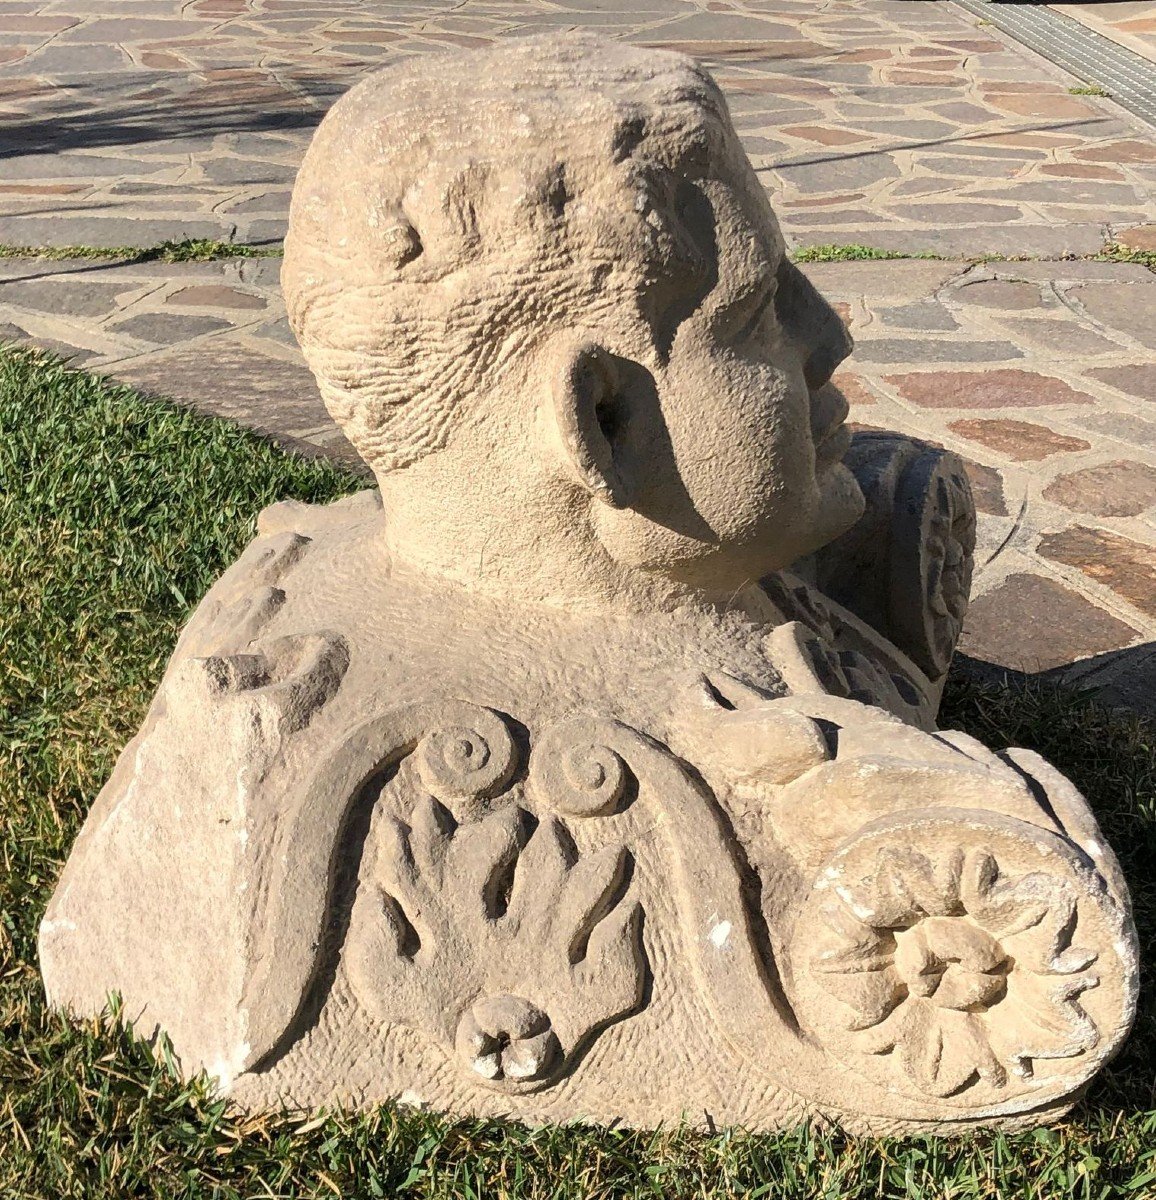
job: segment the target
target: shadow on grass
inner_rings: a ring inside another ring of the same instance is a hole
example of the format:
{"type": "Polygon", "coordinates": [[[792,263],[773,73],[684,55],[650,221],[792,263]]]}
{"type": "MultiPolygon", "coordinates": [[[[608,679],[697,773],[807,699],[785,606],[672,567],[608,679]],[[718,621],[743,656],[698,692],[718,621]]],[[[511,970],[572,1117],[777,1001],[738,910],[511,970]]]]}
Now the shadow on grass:
{"type": "Polygon", "coordinates": [[[1104,1116],[1121,1111],[1156,1110],[1156,1001],[1152,977],[1152,948],[1156,946],[1156,721],[1141,714],[1103,704],[1090,692],[1063,685],[1049,672],[1036,677],[1008,671],[961,656],[949,678],[940,717],[942,728],[961,728],[995,749],[1019,745],[1038,752],[1072,780],[1088,799],[1108,843],[1114,848],[1129,883],[1141,950],[1141,991],[1134,1031],[1113,1063],[1092,1084],[1081,1108],[1104,1116]]]}

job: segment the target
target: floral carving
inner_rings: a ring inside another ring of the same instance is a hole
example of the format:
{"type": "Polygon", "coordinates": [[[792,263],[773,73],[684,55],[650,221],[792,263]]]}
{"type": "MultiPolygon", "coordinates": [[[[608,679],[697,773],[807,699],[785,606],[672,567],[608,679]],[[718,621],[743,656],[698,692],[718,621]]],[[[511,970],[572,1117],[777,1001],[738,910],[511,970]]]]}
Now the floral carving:
{"type": "MultiPolygon", "coordinates": [[[[969,602],[976,534],[975,508],[964,464],[956,454],[906,436],[879,431],[859,431],[843,461],[856,477],[866,501],[866,512],[853,527],[815,554],[809,568],[818,591],[845,607],[895,646],[931,680],[938,680],[947,671],[969,602]]],[[[803,611],[791,614],[825,636],[803,611]]]]}
{"type": "Polygon", "coordinates": [[[1100,981],[1090,970],[1098,955],[1073,943],[1077,922],[1077,894],[1067,879],[1038,871],[1017,875],[1003,874],[992,852],[981,848],[954,848],[942,857],[891,844],[880,848],[870,874],[855,880],[837,879],[820,911],[819,936],[809,964],[818,985],[840,1003],[831,1019],[851,1035],[856,1050],[868,1054],[897,1053],[908,1077],[923,1091],[938,1096],[951,1096],[979,1080],[1003,1090],[1011,1075],[1030,1080],[1035,1059],[1069,1059],[1093,1049],[1100,1037],[1077,998],[1100,981]]]}
{"type": "Polygon", "coordinates": [[[630,889],[633,859],[620,845],[581,855],[561,820],[550,816],[539,822],[515,804],[507,804],[482,819],[460,824],[440,802],[424,795],[404,822],[380,810],[371,833],[351,918],[345,958],[356,995],[378,1021],[418,1027],[450,1048],[474,1080],[505,1091],[531,1090],[555,1080],[595,1032],[635,1010],[642,996],[645,963],[640,940],[641,910],[630,889]]]}
{"type": "Polygon", "coordinates": [[[778,667],[786,672],[794,691],[818,691],[903,714],[918,724],[918,713],[925,700],[914,678],[893,659],[873,658],[861,649],[862,642],[812,588],[796,585],[782,574],[766,578],[760,583],[777,607],[789,618],[787,624],[779,626],[768,638],[768,648],[778,667]]]}
{"type": "Polygon", "coordinates": [[[975,508],[963,463],[955,455],[933,448],[916,459],[904,473],[898,485],[894,501],[889,614],[892,638],[934,680],[945,674],[961,632],[969,601],[976,536],[975,508]]]}
{"type": "Polygon", "coordinates": [[[429,804],[450,804],[455,815],[445,814],[450,823],[478,814],[506,785],[518,767],[519,750],[501,713],[455,699],[392,708],[357,727],[316,765],[292,807],[278,813],[277,832],[265,861],[267,874],[259,893],[262,917],[256,924],[268,931],[247,975],[243,993],[252,1063],[273,1051],[305,1001],[321,967],[332,915],[335,855],[350,812],[368,784],[412,756],[429,804]]]}

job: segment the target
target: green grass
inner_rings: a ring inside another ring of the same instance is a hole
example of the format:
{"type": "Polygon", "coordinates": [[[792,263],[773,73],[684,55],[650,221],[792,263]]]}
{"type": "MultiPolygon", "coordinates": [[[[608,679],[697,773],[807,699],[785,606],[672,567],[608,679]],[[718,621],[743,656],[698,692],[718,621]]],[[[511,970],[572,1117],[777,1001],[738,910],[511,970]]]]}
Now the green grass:
{"type": "Polygon", "coordinates": [[[1135,263],[1146,267],[1150,270],[1156,272],[1156,251],[1131,249],[1117,242],[1109,241],[1096,257],[1100,260],[1127,263],[1135,263]]]}
{"type": "MultiPolygon", "coordinates": [[[[81,259],[122,263],[213,261],[240,258],[279,257],[284,252],[281,244],[259,246],[202,239],[188,239],[183,241],[167,241],[152,247],[104,247],[82,246],[45,247],[0,245],[0,259],[31,258],[56,261],[81,259]]],[[[862,244],[821,244],[796,248],[791,253],[792,260],[802,263],[829,263],[855,261],[906,260],[958,261],[972,263],[1011,262],[1033,260],[1035,256],[992,253],[972,256],[940,254],[932,251],[894,251],[862,244]]],[[[1156,272],[1156,252],[1130,250],[1109,241],[1099,254],[1081,257],[1101,260],[1139,263],[1156,272]]],[[[1087,94],[1101,94],[1090,90],[1087,94]]]]}
{"type": "Polygon", "coordinates": [[[941,257],[930,252],[904,252],[887,250],[860,244],[843,245],[839,244],[822,244],[802,247],[791,252],[794,261],[803,263],[912,259],[932,259],[941,257]]]}
{"type": "Polygon", "coordinates": [[[1091,96],[1111,98],[1112,93],[1098,85],[1069,87],[1068,91],[1071,95],[1091,96]]]}
{"type": "Polygon", "coordinates": [[[204,239],[186,239],[178,241],[170,240],[151,247],[104,247],[82,246],[43,247],[0,245],[0,259],[19,258],[35,258],[58,261],[72,259],[123,261],[134,263],[158,261],[167,262],[209,261],[224,259],[281,256],[281,244],[261,246],[204,239]]]}
{"type": "MultiPolygon", "coordinates": [[[[0,348],[0,946],[0,1196],[5,1200],[213,1200],[268,1197],[610,1198],[826,1197],[835,1200],[900,1197],[1049,1200],[1156,1197],[1156,1013],[1149,988],[1135,1036],[1069,1119],[1053,1130],[949,1139],[874,1140],[804,1129],[777,1136],[521,1127],[494,1122],[457,1121],[391,1107],[360,1115],[245,1118],[231,1112],[198,1081],[180,1082],[166,1057],[133,1040],[115,1019],[74,1027],[44,1009],[35,959],[35,927],[84,812],[146,708],[178,630],[198,598],[251,535],[255,511],[281,496],[322,502],[360,486],[355,476],[286,455],[249,432],[149,401],[32,352],[0,348]]],[[[1015,691],[956,681],[949,691],[944,720],[998,746],[1012,742],[1037,748],[1069,774],[1090,796],[1131,877],[1144,945],[1156,936],[1156,755],[1151,727],[1042,686],[1015,691]]]]}
{"type": "MultiPolygon", "coordinates": [[[[265,257],[278,256],[283,252],[280,245],[262,247],[201,239],[165,242],[153,247],[104,247],[82,246],[45,247],[0,245],[0,258],[36,258],[56,261],[70,259],[184,262],[189,261],[208,261],[240,257],[265,257]]],[[[862,245],[822,245],[802,248],[794,253],[795,261],[820,262],[877,259],[936,258],[932,253],[895,252],[862,245]]]]}
{"type": "MultiPolygon", "coordinates": [[[[1027,261],[1041,261],[1038,256],[1023,254],[1018,255],[995,253],[966,256],[945,255],[930,251],[899,252],[860,244],[822,244],[797,248],[790,253],[793,261],[801,263],[830,263],[854,261],[893,260],[920,260],[953,261],[975,264],[994,263],[1013,263],[1027,261]]],[[[1136,263],[1156,272],[1156,252],[1131,249],[1108,239],[1097,254],[1077,256],[1069,255],[1063,259],[1136,263]]]]}

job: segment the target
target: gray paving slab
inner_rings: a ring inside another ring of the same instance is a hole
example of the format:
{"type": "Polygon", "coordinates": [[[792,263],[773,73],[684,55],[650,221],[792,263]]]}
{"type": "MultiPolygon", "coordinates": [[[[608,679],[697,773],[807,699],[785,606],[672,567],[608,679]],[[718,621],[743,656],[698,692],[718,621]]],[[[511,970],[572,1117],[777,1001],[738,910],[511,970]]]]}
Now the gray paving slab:
{"type": "Polygon", "coordinates": [[[920,361],[924,363],[961,362],[1004,362],[1024,357],[1022,351],[1009,341],[991,341],[938,338],[883,338],[873,338],[859,347],[858,362],[889,363],[920,361]]]}
{"type": "Polygon", "coordinates": [[[0,215],[0,244],[28,247],[56,247],[83,246],[99,248],[132,247],[152,247],[169,240],[180,241],[191,239],[232,240],[237,223],[222,219],[183,219],[173,220],[103,215],[65,215],[0,215]]]}

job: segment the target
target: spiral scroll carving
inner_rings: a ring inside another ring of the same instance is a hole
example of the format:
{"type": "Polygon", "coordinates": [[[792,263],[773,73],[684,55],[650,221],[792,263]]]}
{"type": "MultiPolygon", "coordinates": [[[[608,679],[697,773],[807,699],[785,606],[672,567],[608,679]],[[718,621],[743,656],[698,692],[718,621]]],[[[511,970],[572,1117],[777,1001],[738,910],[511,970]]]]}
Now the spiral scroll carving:
{"type": "Polygon", "coordinates": [[[490,710],[477,708],[477,716],[469,725],[459,724],[433,730],[421,739],[415,751],[415,758],[424,786],[438,799],[459,801],[490,797],[501,791],[511,778],[517,763],[517,749],[505,723],[490,710]]]}
{"type": "Polygon", "coordinates": [[[630,777],[628,768],[622,757],[605,742],[609,732],[615,728],[615,723],[588,717],[575,717],[556,725],[543,737],[535,748],[530,760],[530,785],[533,791],[556,812],[573,817],[609,816],[620,808],[630,777]]]}

